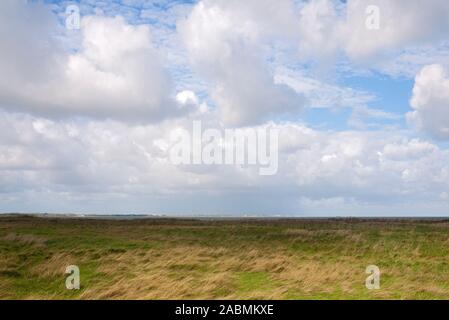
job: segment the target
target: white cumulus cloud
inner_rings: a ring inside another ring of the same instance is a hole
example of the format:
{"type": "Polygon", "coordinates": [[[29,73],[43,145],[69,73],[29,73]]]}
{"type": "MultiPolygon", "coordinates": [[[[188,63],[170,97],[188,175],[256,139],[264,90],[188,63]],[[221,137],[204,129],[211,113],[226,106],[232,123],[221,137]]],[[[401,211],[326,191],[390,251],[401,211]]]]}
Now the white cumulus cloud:
{"type": "Polygon", "coordinates": [[[15,111],[26,112],[49,116],[65,116],[70,115],[100,118],[112,118],[124,120],[155,121],[170,116],[178,115],[187,109],[180,109],[171,95],[171,85],[169,76],[164,68],[162,54],[153,46],[149,25],[130,25],[121,17],[86,16],[81,20],[80,42],[75,51],[65,47],[56,35],[58,31],[63,37],[63,31],[48,7],[41,5],[31,5],[23,2],[7,0],[0,3],[0,65],[2,72],[0,76],[0,102],[4,108],[15,111]]]}
{"type": "Polygon", "coordinates": [[[275,2],[266,0],[262,1],[214,1],[206,0],[198,2],[187,19],[179,23],[178,27],[188,51],[189,57],[193,65],[201,75],[211,82],[211,97],[219,109],[221,118],[225,124],[238,126],[258,123],[278,117],[297,114],[301,111],[305,100],[285,84],[275,83],[273,75],[264,59],[264,44],[272,37],[279,36],[284,29],[289,34],[294,26],[294,17],[290,1],[275,2]]]}
{"type": "Polygon", "coordinates": [[[436,138],[445,139],[449,139],[449,76],[446,69],[440,65],[436,64],[426,66],[419,72],[415,79],[412,97],[410,103],[414,111],[407,113],[408,120],[419,129],[429,133],[436,138]]]}

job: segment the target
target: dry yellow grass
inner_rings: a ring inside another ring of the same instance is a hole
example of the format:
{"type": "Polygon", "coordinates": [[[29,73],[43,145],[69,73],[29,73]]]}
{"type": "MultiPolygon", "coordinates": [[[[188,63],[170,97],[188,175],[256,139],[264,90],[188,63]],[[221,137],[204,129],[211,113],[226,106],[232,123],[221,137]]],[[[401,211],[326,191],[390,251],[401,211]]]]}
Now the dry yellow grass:
{"type": "Polygon", "coordinates": [[[47,239],[30,234],[20,235],[12,233],[8,234],[2,238],[2,240],[7,241],[16,242],[28,245],[33,245],[44,246],[47,240],[47,239]]]}

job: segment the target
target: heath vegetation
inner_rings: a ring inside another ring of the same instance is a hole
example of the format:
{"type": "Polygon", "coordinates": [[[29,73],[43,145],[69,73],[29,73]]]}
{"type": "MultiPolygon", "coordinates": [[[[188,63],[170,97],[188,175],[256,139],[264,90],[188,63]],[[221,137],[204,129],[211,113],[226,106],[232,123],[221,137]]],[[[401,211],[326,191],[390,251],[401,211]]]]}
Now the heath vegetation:
{"type": "Polygon", "coordinates": [[[355,219],[286,219],[208,220],[162,219],[117,220],[60,218],[42,218],[30,216],[5,216],[0,218],[0,298],[5,299],[422,299],[449,298],[449,220],[355,219]],[[381,269],[380,288],[369,290],[365,285],[367,265],[376,265],[381,269]],[[67,290],[65,281],[68,276],[65,272],[68,265],[77,265],[80,271],[80,290],[67,290]]]}

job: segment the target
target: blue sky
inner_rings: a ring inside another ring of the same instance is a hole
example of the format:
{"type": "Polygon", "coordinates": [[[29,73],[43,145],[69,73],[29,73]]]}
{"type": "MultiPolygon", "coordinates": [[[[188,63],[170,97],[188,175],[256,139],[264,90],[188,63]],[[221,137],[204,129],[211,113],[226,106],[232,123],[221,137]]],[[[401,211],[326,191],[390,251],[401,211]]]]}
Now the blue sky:
{"type": "Polygon", "coordinates": [[[207,214],[332,215],[447,215],[449,204],[449,7],[445,0],[430,0],[425,6],[410,1],[364,0],[337,1],[327,0],[248,0],[158,1],[136,0],[110,1],[7,1],[0,3],[0,28],[7,31],[0,34],[0,122],[6,133],[0,139],[0,212],[55,212],[207,214]],[[194,120],[209,128],[275,128],[280,130],[278,174],[271,177],[259,177],[253,168],[202,166],[173,166],[168,159],[171,132],[177,128],[191,128],[194,120]],[[81,25],[73,30],[66,27],[68,5],[79,7],[81,25]]]}

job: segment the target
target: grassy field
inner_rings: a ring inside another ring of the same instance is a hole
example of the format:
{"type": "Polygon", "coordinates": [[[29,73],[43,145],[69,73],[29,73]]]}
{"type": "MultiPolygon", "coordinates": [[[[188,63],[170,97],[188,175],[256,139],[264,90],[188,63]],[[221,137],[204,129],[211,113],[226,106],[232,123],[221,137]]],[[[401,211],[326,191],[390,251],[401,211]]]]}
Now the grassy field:
{"type": "Polygon", "coordinates": [[[449,221],[373,220],[251,220],[217,221],[154,219],[138,220],[101,220],[25,217],[0,217],[0,299],[315,299],[449,299],[449,221]],[[66,290],[65,285],[65,268],[69,265],[78,265],[81,272],[81,290],[66,290]],[[380,290],[368,290],[365,286],[365,268],[373,263],[381,269],[380,290]]]}

